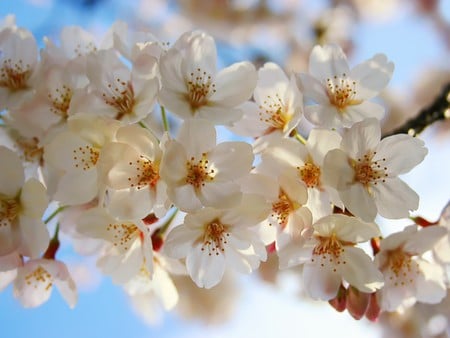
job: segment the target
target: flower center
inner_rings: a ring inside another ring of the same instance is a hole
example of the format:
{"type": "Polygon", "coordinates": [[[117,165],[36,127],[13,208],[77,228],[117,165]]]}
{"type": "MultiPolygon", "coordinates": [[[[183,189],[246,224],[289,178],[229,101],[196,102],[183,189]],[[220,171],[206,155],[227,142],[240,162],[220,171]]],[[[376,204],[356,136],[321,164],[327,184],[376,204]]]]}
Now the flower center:
{"type": "Polygon", "coordinates": [[[134,162],[129,162],[129,166],[135,166],[136,174],[134,177],[129,177],[128,179],[131,187],[137,186],[137,189],[140,189],[146,186],[150,186],[151,188],[155,187],[160,177],[159,174],[159,169],[157,164],[151,161],[142,155],[139,156],[141,157],[134,162]]]}
{"type": "Polygon", "coordinates": [[[380,181],[385,182],[385,178],[388,177],[387,168],[381,164],[386,161],[385,157],[379,160],[373,161],[373,157],[377,152],[369,152],[362,157],[356,160],[358,161],[353,161],[352,164],[354,171],[354,181],[363,184],[367,188],[369,188],[371,184],[376,185],[380,181]]]}
{"type": "Polygon", "coordinates": [[[299,170],[299,174],[302,180],[306,185],[309,188],[313,188],[320,187],[320,178],[321,172],[320,168],[313,163],[311,162],[307,162],[304,166],[296,168],[299,170]]]}
{"type": "Polygon", "coordinates": [[[0,71],[0,87],[4,87],[8,88],[13,91],[27,88],[27,81],[31,74],[31,66],[28,64],[24,65],[22,60],[18,60],[16,63],[13,63],[12,59],[7,59],[3,61],[3,65],[0,71]]]}
{"type": "Polygon", "coordinates": [[[90,169],[95,166],[98,160],[99,156],[100,153],[98,149],[94,149],[94,148],[88,145],[84,146],[86,147],[81,147],[81,146],[78,148],[73,150],[73,155],[74,165],[76,168],[80,168],[85,171],[90,169]]]}
{"type": "Polygon", "coordinates": [[[281,99],[277,93],[274,98],[268,95],[266,100],[259,106],[260,112],[259,111],[260,120],[270,126],[266,133],[267,134],[275,130],[279,130],[284,131],[292,117],[286,114],[286,109],[281,99]]]}
{"type": "Polygon", "coordinates": [[[332,270],[336,273],[336,265],[347,264],[347,262],[341,259],[341,255],[344,251],[344,245],[350,245],[351,243],[342,242],[338,239],[334,233],[329,237],[318,236],[316,237],[320,242],[314,247],[313,252],[313,257],[311,258],[311,262],[315,262],[317,260],[321,267],[333,265],[332,270]]]}
{"type": "Polygon", "coordinates": [[[29,274],[25,276],[25,281],[27,285],[34,287],[34,290],[38,288],[39,284],[44,284],[45,286],[45,290],[47,291],[52,287],[53,283],[53,278],[50,273],[41,266],[38,266],[34,271],[29,274]]]}
{"type": "Polygon", "coordinates": [[[107,86],[109,93],[102,93],[102,96],[105,103],[116,109],[117,113],[115,119],[120,120],[126,115],[132,115],[135,103],[134,90],[132,85],[130,81],[125,82],[118,77],[114,83],[109,83],[107,86]]]}
{"type": "Polygon", "coordinates": [[[327,93],[331,104],[337,108],[341,113],[348,105],[353,105],[360,104],[362,100],[355,100],[356,93],[356,82],[348,79],[344,72],[341,77],[335,76],[332,78],[327,78],[327,93]]]}
{"type": "Polygon", "coordinates": [[[394,286],[402,286],[413,283],[415,277],[414,274],[417,276],[420,272],[418,265],[412,258],[411,256],[405,252],[400,248],[398,248],[389,252],[388,265],[388,269],[393,273],[389,276],[389,280],[392,281],[395,279],[394,286]]]}
{"type": "Polygon", "coordinates": [[[215,174],[215,170],[209,168],[209,162],[206,157],[206,153],[203,153],[201,159],[196,162],[194,157],[191,158],[191,160],[186,162],[187,171],[186,182],[187,184],[191,184],[194,188],[199,189],[200,187],[205,185],[205,182],[209,182],[213,180],[215,174]]]}
{"type": "MultiPolygon", "coordinates": [[[[272,209],[273,213],[271,215],[282,228],[286,227],[289,216],[292,212],[299,208],[299,204],[289,199],[289,198],[284,191],[280,189],[279,196],[278,200],[272,204],[272,209]]],[[[269,225],[273,225],[270,222],[269,225]]]]}
{"type": "Polygon", "coordinates": [[[30,138],[26,138],[19,136],[15,137],[17,147],[22,159],[29,162],[39,162],[42,166],[43,158],[43,148],[39,145],[39,141],[37,137],[30,138]]]}
{"type": "Polygon", "coordinates": [[[48,93],[48,98],[52,104],[50,111],[55,114],[60,116],[65,119],[68,117],[68,111],[73,94],[72,89],[65,85],[60,88],[56,88],[54,93],[48,93]]]}
{"type": "Polygon", "coordinates": [[[1,195],[0,197],[0,227],[6,226],[10,226],[12,222],[16,219],[20,211],[20,203],[15,199],[5,198],[1,198],[1,195]]]}
{"type": "Polygon", "coordinates": [[[227,231],[229,226],[222,224],[217,218],[211,222],[205,225],[203,237],[203,244],[201,250],[204,251],[206,247],[210,256],[214,253],[216,256],[219,255],[219,252],[224,252],[224,246],[227,242],[226,238],[230,235],[227,231]]]}
{"type": "Polygon", "coordinates": [[[126,251],[130,248],[130,244],[132,244],[135,240],[141,236],[141,232],[135,224],[131,223],[123,223],[119,224],[108,224],[106,229],[113,234],[112,238],[113,238],[112,242],[115,247],[119,247],[126,251]]]}
{"type": "Polygon", "coordinates": [[[195,112],[199,108],[207,104],[209,94],[215,92],[215,84],[212,83],[211,76],[206,73],[199,68],[194,72],[190,73],[190,78],[187,82],[188,92],[187,98],[190,105],[192,111],[195,112]]]}

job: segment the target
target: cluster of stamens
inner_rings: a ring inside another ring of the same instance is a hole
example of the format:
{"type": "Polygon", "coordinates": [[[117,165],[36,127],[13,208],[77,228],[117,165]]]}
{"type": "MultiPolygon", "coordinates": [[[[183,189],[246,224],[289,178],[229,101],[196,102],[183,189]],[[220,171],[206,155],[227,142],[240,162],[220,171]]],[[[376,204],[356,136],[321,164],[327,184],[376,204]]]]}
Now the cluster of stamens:
{"type": "Polygon", "coordinates": [[[73,157],[74,163],[74,167],[83,169],[85,171],[90,169],[95,166],[98,160],[100,154],[98,150],[88,145],[86,145],[86,146],[75,149],[73,151],[74,156],[73,157]]]}
{"type": "Polygon", "coordinates": [[[43,166],[43,154],[44,150],[39,144],[39,139],[35,137],[29,138],[22,137],[18,136],[16,140],[17,151],[19,152],[21,158],[26,161],[31,162],[38,161],[43,166]]]}
{"type": "Polygon", "coordinates": [[[268,95],[266,100],[259,107],[259,119],[270,126],[268,132],[271,132],[273,130],[279,130],[284,131],[287,125],[290,120],[290,116],[287,115],[285,106],[283,102],[277,92],[275,97],[268,95]]]}
{"type": "MultiPolygon", "coordinates": [[[[311,258],[311,262],[315,262],[317,259],[320,264],[323,268],[324,266],[346,264],[347,262],[341,259],[341,254],[345,251],[344,246],[352,243],[345,243],[339,240],[334,233],[327,237],[318,236],[319,243],[314,247],[313,252],[313,257],[311,258]]],[[[336,272],[336,267],[334,266],[332,271],[336,272]]]]}
{"type": "Polygon", "coordinates": [[[216,92],[215,85],[212,81],[211,75],[209,75],[204,71],[202,72],[200,68],[197,68],[196,72],[190,72],[190,78],[187,82],[188,92],[187,98],[189,102],[191,108],[194,113],[198,108],[199,108],[207,104],[209,94],[216,92]]]}
{"type": "Polygon", "coordinates": [[[393,275],[390,275],[389,280],[394,282],[394,286],[404,286],[408,284],[412,284],[414,281],[414,274],[418,275],[420,273],[418,265],[412,258],[409,254],[405,252],[400,248],[393,250],[388,253],[388,267],[393,273],[393,275]]]}
{"type": "Polygon", "coordinates": [[[102,96],[105,103],[111,106],[117,110],[117,114],[115,119],[120,120],[125,116],[133,114],[135,102],[134,90],[132,85],[130,81],[125,82],[119,78],[117,78],[114,83],[109,83],[107,86],[110,93],[102,93],[102,96]]]}
{"type": "Polygon", "coordinates": [[[367,188],[369,188],[371,184],[375,185],[379,182],[385,182],[386,177],[388,177],[387,168],[382,164],[387,160],[384,158],[374,161],[373,162],[373,158],[376,154],[376,150],[375,152],[369,152],[362,157],[352,162],[352,164],[354,171],[354,181],[358,182],[362,184],[367,188]]]}
{"type": "Polygon", "coordinates": [[[52,104],[50,111],[55,114],[60,116],[65,119],[68,117],[68,111],[72,97],[73,93],[72,89],[63,84],[61,88],[56,88],[54,93],[48,93],[48,98],[52,104]]]}
{"type": "Polygon", "coordinates": [[[46,284],[45,286],[45,290],[47,291],[52,287],[53,283],[53,278],[50,273],[41,266],[37,266],[39,267],[25,277],[25,281],[27,285],[32,286],[36,289],[38,288],[39,284],[46,284]]]}
{"type": "Polygon", "coordinates": [[[89,53],[96,52],[97,50],[97,48],[93,42],[89,42],[89,43],[81,45],[79,42],[74,49],[74,54],[78,56],[78,57],[89,54],[89,53]]]}
{"type": "Polygon", "coordinates": [[[315,188],[320,187],[321,183],[320,180],[321,172],[320,167],[316,166],[314,163],[310,162],[306,162],[303,166],[299,167],[297,167],[301,180],[305,183],[308,188],[315,188]]]}
{"type": "MultiPolygon", "coordinates": [[[[279,225],[283,228],[287,225],[288,218],[291,213],[299,207],[295,202],[290,200],[289,198],[283,190],[280,190],[278,200],[272,204],[272,211],[271,217],[275,219],[279,225]]],[[[270,222],[269,225],[273,225],[270,222]]]]}
{"type": "Polygon", "coordinates": [[[3,60],[2,66],[0,70],[0,87],[8,88],[12,91],[20,90],[27,88],[27,81],[31,74],[31,67],[28,63],[24,65],[22,60],[17,60],[15,63],[11,58],[3,60]]]}
{"type": "Polygon", "coordinates": [[[217,256],[222,252],[224,252],[224,244],[227,244],[227,239],[230,235],[228,231],[228,227],[220,222],[220,220],[216,219],[211,222],[205,225],[205,227],[202,242],[203,240],[203,244],[201,248],[202,251],[208,250],[208,255],[210,256],[214,254],[217,256]]]}
{"type": "Polygon", "coordinates": [[[136,173],[135,177],[129,177],[128,179],[131,187],[137,187],[138,190],[146,186],[153,188],[155,187],[160,177],[158,165],[141,154],[138,159],[134,162],[129,162],[129,166],[135,167],[136,173]]]}
{"type": "Polygon", "coordinates": [[[213,180],[215,175],[215,170],[210,168],[208,159],[206,157],[206,153],[203,153],[201,158],[196,163],[194,157],[191,157],[191,160],[186,162],[187,173],[186,180],[186,184],[191,184],[194,188],[198,189],[206,184],[204,182],[209,182],[213,180]]]}
{"type": "Polygon", "coordinates": [[[0,195],[0,227],[3,227],[10,226],[13,221],[15,220],[19,213],[20,209],[20,204],[16,199],[2,198],[0,195]]]}
{"type": "Polygon", "coordinates": [[[106,230],[113,232],[113,245],[121,247],[125,250],[128,250],[130,246],[136,238],[140,237],[141,233],[139,229],[135,224],[129,223],[130,224],[124,223],[119,224],[108,224],[106,230]]]}
{"type": "Polygon", "coordinates": [[[335,76],[332,78],[326,78],[327,93],[331,104],[336,107],[339,111],[343,111],[346,107],[350,105],[359,104],[360,101],[354,99],[356,94],[356,82],[349,80],[344,72],[341,77],[335,76]]]}

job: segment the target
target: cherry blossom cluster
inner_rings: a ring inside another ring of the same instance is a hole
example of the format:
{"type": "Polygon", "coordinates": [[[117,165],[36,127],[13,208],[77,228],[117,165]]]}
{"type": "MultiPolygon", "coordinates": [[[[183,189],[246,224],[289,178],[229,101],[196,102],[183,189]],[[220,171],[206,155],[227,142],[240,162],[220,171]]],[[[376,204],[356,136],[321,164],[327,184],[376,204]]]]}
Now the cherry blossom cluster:
{"type": "Polygon", "coordinates": [[[446,294],[445,265],[450,262],[450,242],[445,224],[429,226],[412,225],[384,237],[375,221],[377,215],[389,219],[407,218],[418,208],[419,197],[400,177],[420,163],[428,152],[421,140],[404,134],[382,138],[380,124],[386,108],[372,100],[387,86],[395,66],[381,53],[351,68],[341,48],[332,44],[313,47],[307,73],[287,75],[279,65],[269,62],[258,69],[248,60],[218,69],[215,39],[200,30],[186,33],[169,46],[147,32],[132,31],[124,22],[115,23],[100,42],[80,27],[64,27],[58,44],[46,38],[41,50],[31,32],[18,26],[10,16],[0,28],[0,109],[1,113],[0,180],[0,290],[12,282],[15,295],[25,307],[37,307],[48,299],[55,285],[71,308],[76,305],[77,287],[65,263],[57,259],[60,230],[81,254],[96,255],[98,269],[126,291],[139,307],[146,301],[170,310],[178,303],[179,295],[173,276],[189,276],[199,288],[212,288],[221,282],[227,269],[249,274],[271,255],[278,256],[280,270],[302,265],[302,286],[312,298],[328,301],[338,310],[347,309],[356,318],[376,319],[381,311],[398,311],[419,302],[439,303],[446,294]],[[222,133],[229,138],[220,143],[222,133]]]}

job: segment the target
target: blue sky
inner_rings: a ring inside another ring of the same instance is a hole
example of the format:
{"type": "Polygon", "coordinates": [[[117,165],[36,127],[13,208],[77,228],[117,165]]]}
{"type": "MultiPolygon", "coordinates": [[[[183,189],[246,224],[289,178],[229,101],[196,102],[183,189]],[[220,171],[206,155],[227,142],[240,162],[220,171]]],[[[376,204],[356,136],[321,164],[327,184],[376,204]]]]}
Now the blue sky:
{"type": "MultiPolygon", "coordinates": [[[[286,282],[286,290],[281,292],[255,282],[252,277],[242,277],[242,298],[237,307],[237,315],[228,323],[219,327],[203,327],[200,323],[183,321],[173,314],[168,314],[162,325],[153,327],[148,326],[134,314],[124,293],[105,277],[94,290],[80,292],[78,304],[74,310],[69,309],[57,292],[53,293],[51,300],[38,309],[23,309],[13,296],[11,286],[0,294],[0,337],[11,338],[33,337],[54,338],[128,337],[133,338],[156,337],[247,337],[251,336],[268,337],[303,331],[302,337],[316,337],[333,333],[333,337],[376,336],[377,330],[367,329],[371,325],[364,321],[356,323],[346,314],[335,313],[331,308],[314,303],[305,303],[295,297],[289,290],[296,281],[290,278],[286,282]]],[[[401,13],[398,20],[380,23],[366,23],[360,26],[356,35],[356,43],[359,47],[354,57],[354,61],[362,61],[379,52],[386,53],[397,66],[391,84],[395,88],[405,89],[413,82],[422,66],[448,62],[448,51],[444,52],[441,41],[437,38],[430,23],[426,20],[417,16],[401,13]]],[[[1,0],[0,19],[9,13],[16,14],[18,24],[32,30],[39,39],[55,28],[57,33],[64,25],[75,24],[92,27],[101,23],[98,27],[107,27],[126,12],[125,2],[115,10],[100,8],[86,16],[80,16],[80,12],[72,12],[69,5],[59,5],[55,7],[33,8],[30,1],[20,0],[1,0]]],[[[418,184],[420,193],[430,197],[421,205],[425,214],[431,207],[433,216],[448,196],[446,192],[430,192],[423,180],[431,171],[436,178],[440,173],[434,164],[442,155],[450,147],[435,143],[436,151],[430,151],[430,158],[420,167],[418,175],[422,183],[418,184]]],[[[450,18],[450,1],[444,1],[446,16],[450,18]]],[[[418,177],[410,177],[415,182],[418,177]]]]}

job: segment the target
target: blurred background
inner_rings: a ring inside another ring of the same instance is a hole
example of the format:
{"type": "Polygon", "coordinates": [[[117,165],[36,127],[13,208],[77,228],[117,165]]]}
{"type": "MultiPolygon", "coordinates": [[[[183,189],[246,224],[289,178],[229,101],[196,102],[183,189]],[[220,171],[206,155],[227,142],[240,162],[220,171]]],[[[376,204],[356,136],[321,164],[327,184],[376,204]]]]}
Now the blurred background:
{"type": "MultiPolygon", "coordinates": [[[[101,39],[114,21],[123,20],[133,29],[151,32],[163,41],[173,43],[183,32],[194,29],[203,29],[216,38],[221,67],[241,60],[251,60],[258,66],[269,60],[280,64],[288,73],[306,71],[311,48],[317,43],[336,42],[344,48],[352,66],[371,57],[376,53],[385,53],[395,64],[395,72],[388,88],[380,97],[389,112],[383,124],[385,134],[396,128],[432,102],[444,84],[450,82],[450,0],[444,0],[264,0],[185,0],[173,1],[151,0],[0,0],[0,21],[8,14],[15,15],[17,24],[32,31],[41,47],[44,35],[57,42],[62,28],[69,25],[79,25],[101,39]]],[[[128,337],[132,338],[159,337],[283,337],[291,336],[312,337],[446,337],[450,319],[450,307],[444,304],[432,309],[419,305],[403,316],[383,316],[376,324],[367,320],[355,321],[347,312],[339,313],[326,303],[311,301],[302,294],[298,270],[277,273],[275,259],[271,259],[261,267],[261,271],[250,276],[229,275],[220,285],[208,291],[200,290],[180,278],[180,303],[174,311],[165,314],[156,308],[135,309],[120,288],[96,271],[94,260],[76,255],[67,244],[57,256],[67,263],[79,287],[79,302],[74,310],[69,309],[58,293],[54,292],[49,302],[38,308],[26,310],[14,299],[11,286],[0,294],[0,338],[34,337],[53,338],[128,337]]],[[[404,178],[421,196],[420,209],[415,213],[435,222],[450,198],[450,123],[443,121],[430,126],[421,135],[430,151],[425,161],[404,178]]],[[[405,222],[386,222],[380,220],[387,232],[398,230],[405,222]]]]}

